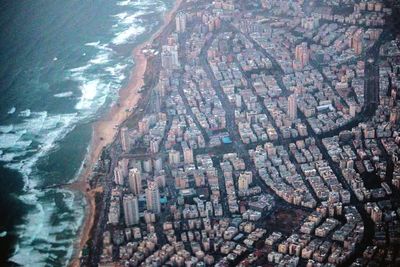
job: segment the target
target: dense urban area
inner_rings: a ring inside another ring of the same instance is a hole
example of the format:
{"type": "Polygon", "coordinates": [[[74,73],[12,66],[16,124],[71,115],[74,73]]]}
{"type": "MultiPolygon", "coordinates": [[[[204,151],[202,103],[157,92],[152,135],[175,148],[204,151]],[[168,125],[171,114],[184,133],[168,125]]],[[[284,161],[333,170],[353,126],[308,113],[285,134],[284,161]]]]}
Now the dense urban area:
{"type": "Polygon", "coordinates": [[[90,180],[91,190],[96,190],[96,216],[90,239],[80,255],[81,266],[363,266],[400,266],[400,39],[395,22],[400,3],[396,1],[370,0],[213,0],[183,0],[174,19],[157,39],[144,50],[148,60],[141,100],[123,125],[116,125],[120,132],[116,141],[105,149],[90,180]]]}

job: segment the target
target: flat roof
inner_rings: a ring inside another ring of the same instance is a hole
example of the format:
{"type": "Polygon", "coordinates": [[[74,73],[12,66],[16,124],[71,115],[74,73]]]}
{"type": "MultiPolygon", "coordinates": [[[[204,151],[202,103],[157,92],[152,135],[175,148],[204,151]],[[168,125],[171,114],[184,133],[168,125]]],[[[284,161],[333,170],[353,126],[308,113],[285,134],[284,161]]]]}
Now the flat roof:
{"type": "Polygon", "coordinates": [[[233,142],[232,141],[229,136],[224,137],[222,138],[222,142],[225,144],[229,144],[233,142]]]}

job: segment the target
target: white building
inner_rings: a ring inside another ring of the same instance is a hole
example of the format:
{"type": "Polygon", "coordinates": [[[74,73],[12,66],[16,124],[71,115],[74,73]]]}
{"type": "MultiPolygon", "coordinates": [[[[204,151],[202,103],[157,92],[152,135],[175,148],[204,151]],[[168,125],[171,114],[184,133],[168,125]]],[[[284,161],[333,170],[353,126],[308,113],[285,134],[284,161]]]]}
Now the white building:
{"type": "Polygon", "coordinates": [[[165,70],[170,71],[174,69],[178,69],[180,67],[178,55],[178,46],[176,45],[165,45],[162,47],[161,60],[162,66],[165,70]]]}
{"type": "Polygon", "coordinates": [[[114,169],[114,180],[115,184],[120,185],[124,185],[124,180],[123,171],[122,171],[120,166],[116,166],[114,169]]]}
{"type": "Polygon", "coordinates": [[[182,33],[185,32],[186,28],[187,17],[185,13],[183,12],[179,12],[176,16],[175,21],[176,19],[176,30],[178,33],[182,33]]]}

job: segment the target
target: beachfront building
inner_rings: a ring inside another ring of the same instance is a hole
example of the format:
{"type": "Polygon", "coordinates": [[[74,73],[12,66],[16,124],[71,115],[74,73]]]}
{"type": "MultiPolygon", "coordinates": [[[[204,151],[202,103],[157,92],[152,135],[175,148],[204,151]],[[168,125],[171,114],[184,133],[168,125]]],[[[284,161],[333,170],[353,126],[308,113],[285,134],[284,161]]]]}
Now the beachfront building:
{"type": "Polygon", "coordinates": [[[124,179],[123,172],[120,166],[117,166],[114,170],[114,183],[118,185],[124,185],[124,179]]]}
{"type": "Polygon", "coordinates": [[[164,45],[162,48],[161,59],[162,67],[167,71],[171,71],[180,67],[178,55],[178,45],[164,45]]]}
{"type": "Polygon", "coordinates": [[[183,12],[179,12],[176,16],[176,30],[178,33],[182,33],[185,32],[186,28],[186,22],[187,18],[185,13],[183,12]]]}

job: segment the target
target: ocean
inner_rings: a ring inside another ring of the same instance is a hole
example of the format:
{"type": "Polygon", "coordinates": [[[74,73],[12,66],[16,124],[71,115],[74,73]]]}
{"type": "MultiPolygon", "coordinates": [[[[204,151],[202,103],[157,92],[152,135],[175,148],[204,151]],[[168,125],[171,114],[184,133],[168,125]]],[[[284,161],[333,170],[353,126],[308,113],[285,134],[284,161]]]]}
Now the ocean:
{"type": "Polygon", "coordinates": [[[23,0],[13,1],[1,0],[0,5],[0,197],[0,265],[45,266],[67,266],[73,252],[73,244],[83,223],[85,200],[81,194],[56,187],[50,189],[46,186],[68,183],[76,178],[89,145],[93,122],[104,113],[117,98],[119,89],[126,83],[134,64],[131,54],[133,48],[148,38],[162,24],[162,15],[172,7],[173,0],[23,0]]]}

